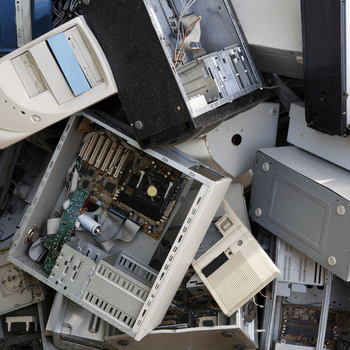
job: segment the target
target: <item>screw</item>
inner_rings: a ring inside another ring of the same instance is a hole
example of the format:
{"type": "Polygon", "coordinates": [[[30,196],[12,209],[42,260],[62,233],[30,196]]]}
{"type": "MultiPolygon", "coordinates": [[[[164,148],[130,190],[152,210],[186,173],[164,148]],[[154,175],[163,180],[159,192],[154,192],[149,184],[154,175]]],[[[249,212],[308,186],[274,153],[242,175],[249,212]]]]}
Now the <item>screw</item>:
{"type": "Polygon", "coordinates": [[[346,215],[345,214],[346,211],[344,206],[340,205],[337,207],[337,214],[340,216],[346,215]]]}
{"type": "Polygon", "coordinates": [[[82,0],[82,3],[85,5],[89,5],[90,1],[91,0],[82,0]]]}
{"type": "Polygon", "coordinates": [[[276,115],[277,111],[276,109],[271,109],[269,113],[269,114],[273,116],[274,115],[276,115]]]}
{"type": "Polygon", "coordinates": [[[181,110],[181,106],[179,105],[175,108],[179,111],[181,110]]]}
{"type": "Polygon", "coordinates": [[[35,115],[33,115],[32,118],[33,121],[36,122],[40,122],[41,120],[41,118],[39,116],[35,115]]]}
{"type": "Polygon", "coordinates": [[[301,56],[297,56],[295,59],[297,63],[302,64],[303,64],[303,57],[301,56]]]}
{"type": "Polygon", "coordinates": [[[265,162],[262,164],[262,168],[264,172],[270,171],[269,170],[269,164],[266,162],[265,162]]]}
{"type": "Polygon", "coordinates": [[[243,242],[242,240],[239,240],[237,243],[238,246],[242,246],[243,242]]]}
{"type": "Polygon", "coordinates": [[[262,213],[261,209],[259,208],[258,207],[255,211],[255,215],[256,217],[260,217],[262,213]]]}
{"type": "Polygon", "coordinates": [[[142,129],[143,125],[141,121],[136,121],[135,124],[135,128],[139,130],[142,129]]]}
{"type": "Polygon", "coordinates": [[[327,260],[328,264],[333,267],[334,266],[336,265],[336,258],[333,256],[329,256],[327,260]]]}

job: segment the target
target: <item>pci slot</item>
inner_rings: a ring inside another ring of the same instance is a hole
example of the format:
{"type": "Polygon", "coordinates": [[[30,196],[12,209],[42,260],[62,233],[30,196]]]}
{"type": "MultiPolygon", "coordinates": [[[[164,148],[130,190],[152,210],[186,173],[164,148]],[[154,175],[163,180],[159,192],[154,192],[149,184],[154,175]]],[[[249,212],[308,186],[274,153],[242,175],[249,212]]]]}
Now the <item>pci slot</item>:
{"type": "Polygon", "coordinates": [[[97,168],[99,168],[102,162],[105,158],[107,153],[109,150],[112,143],[113,142],[109,139],[107,139],[101,151],[101,152],[98,157],[95,166],[97,168]]]}
{"type": "Polygon", "coordinates": [[[80,151],[79,156],[79,157],[83,158],[83,156],[85,153],[91,140],[91,138],[87,140],[86,140],[83,145],[83,146],[80,151]]]}
{"type": "Polygon", "coordinates": [[[129,157],[131,153],[131,152],[129,149],[122,157],[115,172],[113,176],[115,178],[117,178],[122,169],[122,168],[124,165],[126,161],[129,157]]]}
{"type": "Polygon", "coordinates": [[[117,166],[118,161],[120,158],[124,150],[124,147],[120,145],[117,151],[110,164],[108,172],[109,175],[113,175],[112,174],[115,169],[116,164],[117,166]]]}
{"type": "Polygon", "coordinates": [[[101,135],[93,152],[90,158],[89,163],[89,164],[94,165],[96,159],[99,153],[106,138],[105,136],[101,135]]]}
{"type": "Polygon", "coordinates": [[[117,142],[113,142],[111,147],[101,167],[101,168],[103,171],[107,171],[109,170],[108,167],[111,161],[111,160],[115,153],[118,145],[117,142]]]}
{"type": "Polygon", "coordinates": [[[95,134],[85,141],[84,145],[79,155],[84,161],[87,161],[89,158],[95,146],[98,139],[99,135],[100,134],[96,133],[95,134]]]}

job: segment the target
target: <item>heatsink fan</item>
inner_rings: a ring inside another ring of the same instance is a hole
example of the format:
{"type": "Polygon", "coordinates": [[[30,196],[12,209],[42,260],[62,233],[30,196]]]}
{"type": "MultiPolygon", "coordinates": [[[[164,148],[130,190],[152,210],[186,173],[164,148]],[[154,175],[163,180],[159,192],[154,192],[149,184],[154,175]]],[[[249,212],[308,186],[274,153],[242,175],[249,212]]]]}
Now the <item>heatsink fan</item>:
{"type": "Polygon", "coordinates": [[[138,192],[137,196],[152,205],[158,207],[163,203],[164,197],[166,193],[168,185],[165,181],[162,180],[157,177],[147,174],[143,179],[138,192]]]}

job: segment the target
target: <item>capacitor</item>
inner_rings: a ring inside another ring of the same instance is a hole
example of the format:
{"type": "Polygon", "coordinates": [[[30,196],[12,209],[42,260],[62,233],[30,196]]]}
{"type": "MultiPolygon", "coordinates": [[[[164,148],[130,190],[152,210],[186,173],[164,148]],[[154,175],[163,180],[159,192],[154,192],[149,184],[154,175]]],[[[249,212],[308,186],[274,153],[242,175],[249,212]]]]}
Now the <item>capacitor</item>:
{"type": "Polygon", "coordinates": [[[68,208],[70,204],[70,200],[68,199],[63,203],[63,208],[65,212],[68,208]]]}
{"type": "Polygon", "coordinates": [[[92,235],[96,236],[100,236],[101,234],[101,225],[87,214],[86,212],[78,217],[78,220],[79,222],[85,230],[91,233],[92,235]]]}

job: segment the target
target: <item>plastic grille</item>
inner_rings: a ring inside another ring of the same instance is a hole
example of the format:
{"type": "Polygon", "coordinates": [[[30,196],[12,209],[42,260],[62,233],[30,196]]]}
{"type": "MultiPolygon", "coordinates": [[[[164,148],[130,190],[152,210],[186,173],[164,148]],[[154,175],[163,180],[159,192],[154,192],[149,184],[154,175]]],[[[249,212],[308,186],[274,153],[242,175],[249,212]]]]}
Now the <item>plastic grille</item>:
{"type": "Polygon", "coordinates": [[[263,282],[240,252],[238,252],[218,269],[208,277],[208,281],[219,297],[227,310],[232,310],[245,299],[248,294],[258,291],[263,282]]]}

